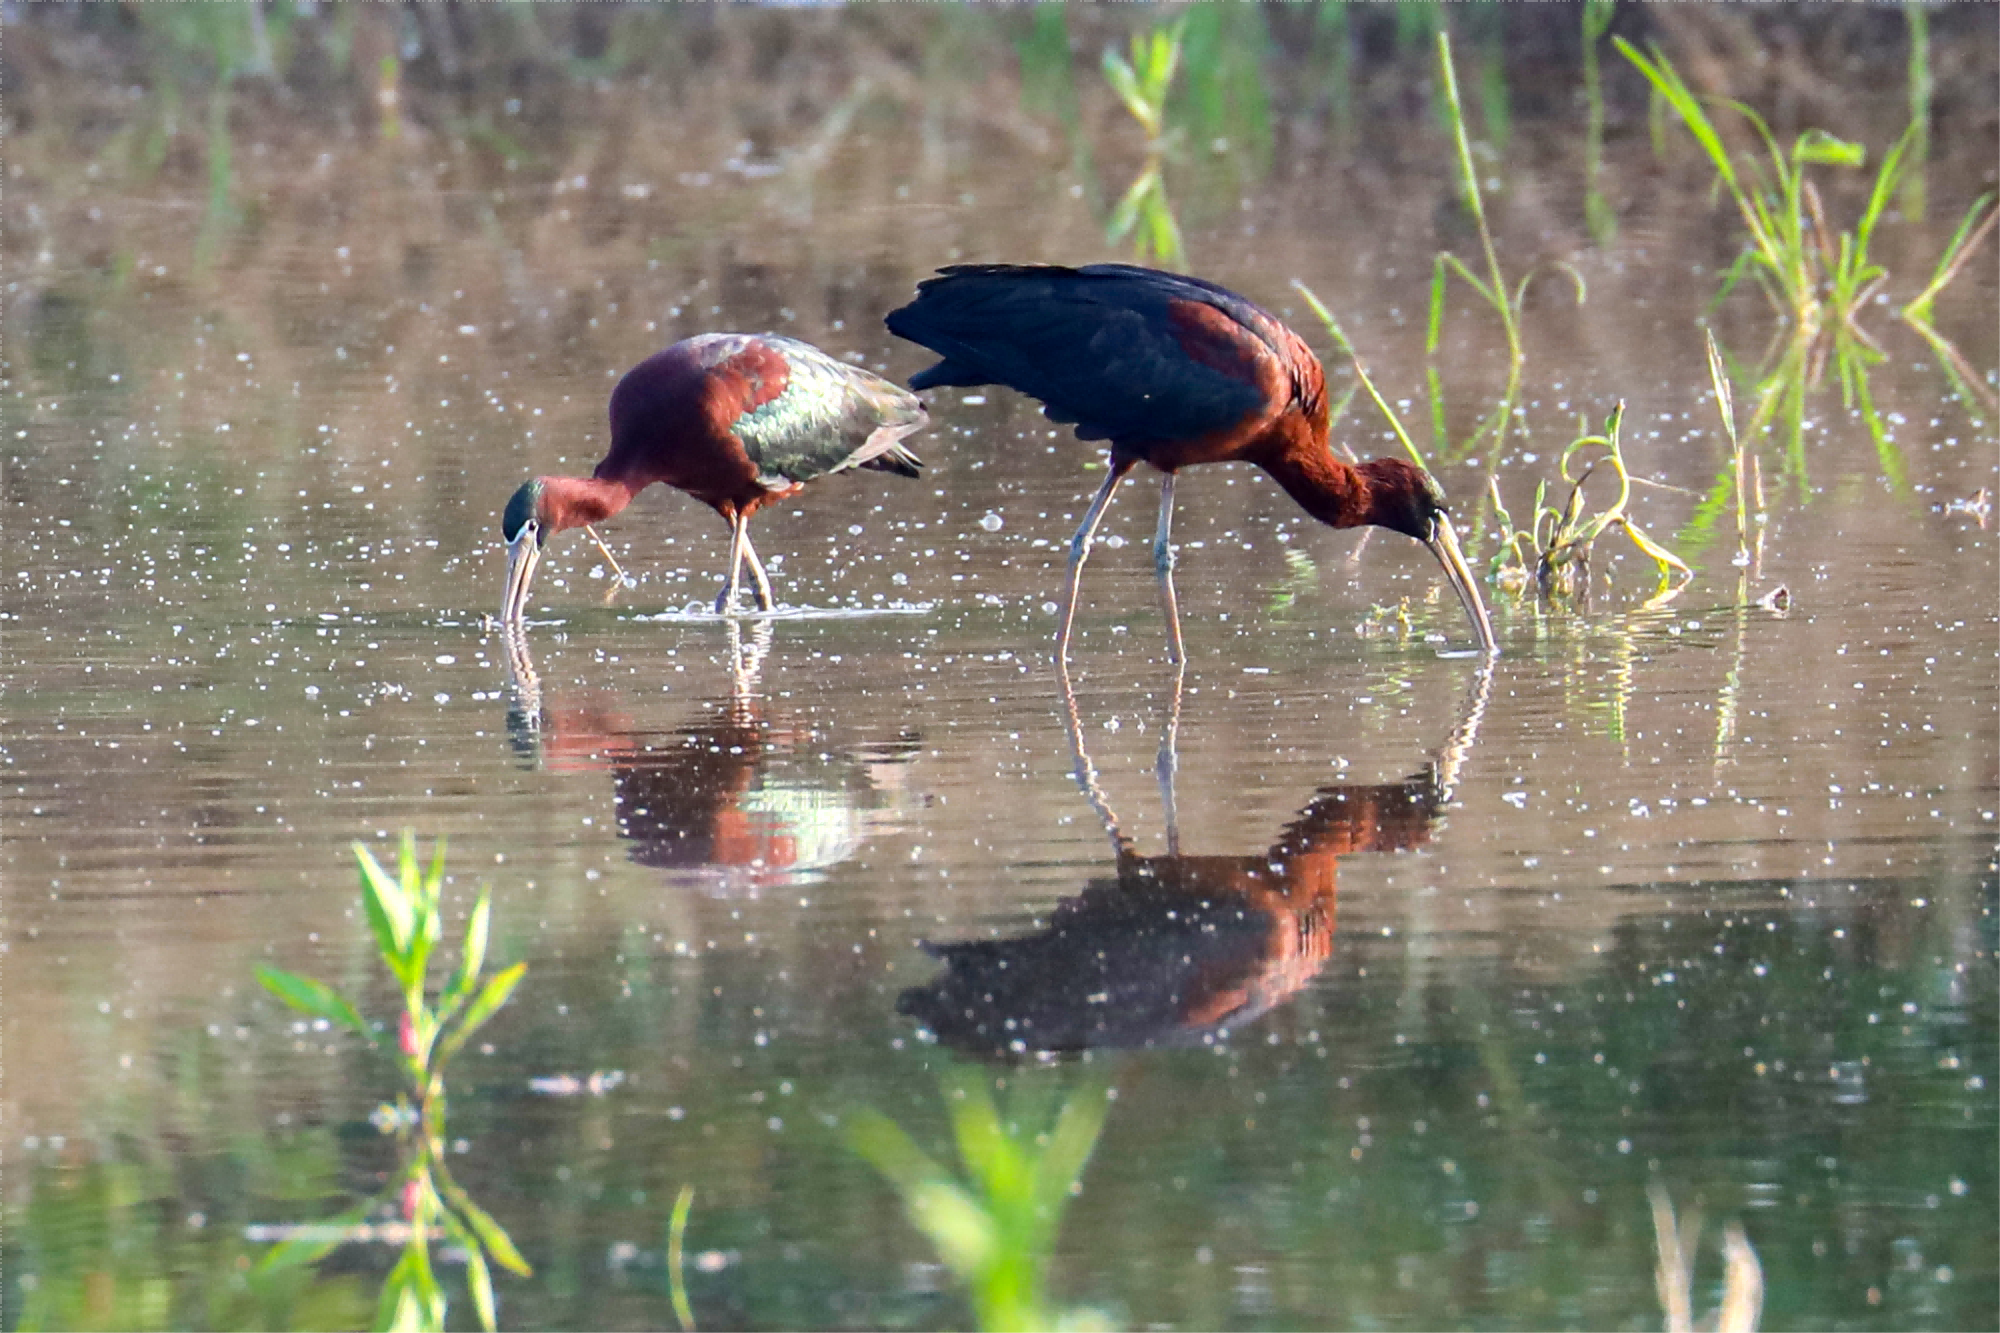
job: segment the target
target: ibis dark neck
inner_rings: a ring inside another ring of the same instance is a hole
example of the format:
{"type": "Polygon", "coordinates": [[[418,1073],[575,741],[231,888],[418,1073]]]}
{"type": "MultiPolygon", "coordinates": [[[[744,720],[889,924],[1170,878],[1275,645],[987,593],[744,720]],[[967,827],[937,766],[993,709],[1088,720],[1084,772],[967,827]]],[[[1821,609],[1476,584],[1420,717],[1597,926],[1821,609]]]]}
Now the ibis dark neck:
{"type": "Polygon", "coordinates": [[[1314,440],[1310,432],[1299,431],[1301,437],[1290,441],[1259,463],[1300,506],[1319,521],[1335,527],[1351,527],[1371,522],[1370,487],[1359,470],[1334,457],[1324,435],[1314,440]]]}
{"type": "Polygon", "coordinates": [[[623,481],[598,477],[547,477],[542,479],[544,487],[542,505],[545,527],[550,534],[603,521],[627,507],[638,488],[623,481]]]}

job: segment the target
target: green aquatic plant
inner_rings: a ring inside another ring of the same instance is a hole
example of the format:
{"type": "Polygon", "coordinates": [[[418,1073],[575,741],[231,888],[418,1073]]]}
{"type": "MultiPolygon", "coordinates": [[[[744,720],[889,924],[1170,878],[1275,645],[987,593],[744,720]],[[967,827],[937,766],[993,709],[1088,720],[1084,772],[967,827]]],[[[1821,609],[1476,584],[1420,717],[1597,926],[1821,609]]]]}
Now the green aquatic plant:
{"type": "Polygon", "coordinates": [[[1531,579],[1544,600],[1575,600],[1587,596],[1592,546],[1607,531],[1618,527],[1655,566],[1660,579],[1655,598],[1677,591],[1692,577],[1692,571],[1680,558],[1648,536],[1630,517],[1631,478],[1623,459],[1619,435],[1624,409],[1622,401],[1615,406],[1601,434],[1586,434],[1573,441],[1559,458],[1558,478],[1571,487],[1561,507],[1548,504],[1548,482],[1538,484],[1532,521],[1525,529],[1516,526],[1501,500],[1496,480],[1491,486],[1493,504],[1501,526],[1502,546],[1495,558],[1495,578],[1502,586],[1525,587],[1531,579]],[[1617,499],[1602,511],[1588,512],[1585,502],[1585,485],[1599,468],[1607,468],[1618,483],[1617,499]]]}
{"type": "Polygon", "coordinates": [[[1657,45],[1648,58],[1621,37],[1612,42],[1640,72],[1697,141],[1739,211],[1750,241],[1725,274],[1715,301],[1724,300],[1746,273],[1753,276],[1780,314],[1792,320],[1797,337],[1809,340],[1826,324],[1828,315],[1851,326],[1853,317],[1883,275],[1867,254],[1873,228],[1895,187],[1917,127],[1913,126],[1882,161],[1860,226],[1832,237],[1807,169],[1816,165],[1858,169],[1866,166],[1866,149],[1816,128],[1803,132],[1784,150],[1762,117],[1739,101],[1698,97],[1657,45]],[[1733,153],[1703,103],[1711,101],[1736,113],[1755,132],[1766,158],[1733,153]]]}
{"type": "MultiPolygon", "coordinates": [[[[1747,567],[1750,562],[1750,496],[1749,469],[1755,465],[1755,457],[1746,450],[1743,438],[1738,431],[1731,384],[1719,347],[1712,332],[1706,332],[1706,347],[1712,386],[1731,451],[1730,473],[1735,503],[1737,542],[1737,565],[1747,567]]],[[[1764,518],[1760,485],[1757,500],[1757,519],[1760,535],[1764,518]]]]}
{"type": "Polygon", "coordinates": [[[1440,25],[1436,33],[1436,50],[1449,130],[1453,136],[1465,202],[1477,227],[1488,274],[1483,281],[1451,252],[1440,252],[1434,265],[1426,354],[1434,356],[1438,347],[1445,300],[1446,274],[1454,271],[1498,313],[1506,335],[1510,360],[1509,388],[1517,386],[1523,355],[1519,331],[1520,291],[1509,300],[1509,289],[1499,266],[1466,129],[1448,29],[1440,25]]]}
{"type": "Polygon", "coordinates": [[[992,1095],[993,1074],[980,1066],[954,1065],[939,1075],[963,1177],[924,1152],[901,1126],[874,1109],[855,1110],[847,1119],[847,1143],[889,1181],[901,1197],[909,1220],[927,1237],[944,1263],[967,1288],[978,1325],[985,1330],[1003,1330],[1107,1327],[1093,1310],[1054,1308],[1047,1297],[1047,1271],[1059,1226],[1101,1132],[1111,1099],[1109,1074],[1093,1068],[1050,1115],[1050,1086],[1037,1081],[1015,1089],[1004,1112],[992,1095]]]}
{"type": "Polygon", "coordinates": [[[2000,208],[1995,207],[1996,192],[1988,191],[1975,200],[1943,251],[1926,286],[1902,308],[1901,315],[1905,321],[1918,326],[1931,325],[1934,300],[1957,276],[1971,256],[1994,230],[1996,220],[2000,220],[2000,208]]]}
{"type": "MultiPolygon", "coordinates": [[[[420,865],[412,832],[404,831],[393,877],[357,842],[353,848],[360,874],[362,901],[378,955],[399,989],[402,1005],[393,1045],[351,1000],[321,980],[262,965],[256,971],[263,986],[293,1009],[347,1030],[392,1057],[403,1079],[395,1103],[378,1111],[377,1122],[393,1129],[403,1149],[403,1167],[393,1188],[409,1232],[403,1254],[385,1281],[377,1308],[378,1328],[443,1328],[447,1304],[431,1260],[431,1240],[452,1240],[465,1252],[468,1286],[482,1328],[495,1328],[494,1292],[488,1260],[523,1277],[532,1273],[505,1230],[455,1182],[446,1166],[446,1069],[471,1036],[503,1006],[527,969],[520,962],[482,981],[491,915],[491,889],[482,888],[461,939],[459,963],[433,998],[430,987],[430,963],[443,934],[442,894],[445,846],[440,838],[428,868],[420,865]]],[[[284,1242],[263,1259],[265,1268],[317,1261],[340,1243],[346,1231],[365,1219],[378,1201],[369,1201],[313,1235],[284,1242]]]]}
{"type": "MultiPolygon", "coordinates": [[[[1496,459],[1503,449],[1507,427],[1513,418],[1525,356],[1519,327],[1527,289],[1541,269],[1532,269],[1510,288],[1498,260],[1469,139],[1456,76],[1449,31],[1441,26],[1436,33],[1436,51],[1448,127],[1454,142],[1464,199],[1479,234],[1486,272],[1484,279],[1450,251],[1439,252],[1433,266],[1425,351],[1433,363],[1426,374],[1437,442],[1445,447],[1442,382],[1434,364],[1441,342],[1448,292],[1448,275],[1455,274],[1486,302],[1500,318],[1507,343],[1509,359],[1508,377],[1497,406],[1476,426],[1461,452],[1470,453],[1490,431],[1494,439],[1488,455],[1496,459]]],[[[1574,283],[1579,305],[1587,294],[1581,274],[1569,264],[1555,263],[1574,283]]]]}
{"type": "Polygon", "coordinates": [[[1188,16],[1131,36],[1129,60],[1107,47],[1101,64],[1107,81],[1146,134],[1146,157],[1142,170],[1114,208],[1106,226],[1107,239],[1115,243],[1131,237],[1135,255],[1142,260],[1154,259],[1176,268],[1185,267],[1186,259],[1181,234],[1166,192],[1163,166],[1173,139],[1167,120],[1168,99],[1180,61],[1188,16]]]}
{"type": "Polygon", "coordinates": [[[1913,139],[1909,169],[1902,188],[1901,209],[1905,217],[1912,222],[1922,222],[1928,212],[1927,171],[1930,142],[1930,117],[1933,82],[1931,67],[1927,8],[1923,0],[1904,0],[1903,11],[1909,42],[1907,85],[1913,139]]]}
{"type": "MultiPolygon", "coordinates": [[[[1368,393],[1391,426],[1400,443],[1416,465],[1428,471],[1428,465],[1397,414],[1375,386],[1353,344],[1328,309],[1312,290],[1301,281],[1294,279],[1292,284],[1349,360],[1360,384],[1368,393]]],[[[1352,395],[1352,390],[1339,401],[1343,411],[1352,395]]]]}

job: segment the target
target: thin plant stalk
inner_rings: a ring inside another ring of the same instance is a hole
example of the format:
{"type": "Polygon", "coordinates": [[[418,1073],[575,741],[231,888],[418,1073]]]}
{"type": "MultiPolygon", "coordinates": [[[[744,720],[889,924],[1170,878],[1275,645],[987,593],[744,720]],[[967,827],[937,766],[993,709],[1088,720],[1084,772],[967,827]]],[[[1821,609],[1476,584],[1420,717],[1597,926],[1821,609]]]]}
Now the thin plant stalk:
{"type": "Polygon", "coordinates": [[[1735,563],[1740,567],[1747,567],[1749,560],[1749,533],[1747,509],[1747,478],[1744,444],[1737,431],[1731,385],[1712,331],[1705,331],[1709,369],[1718,407],[1730,446],[1733,463],[1737,541],[1737,555],[1735,563]]]}
{"type": "Polygon", "coordinates": [[[1994,207],[1996,194],[1990,191],[1981,195],[1970,208],[1940,257],[1929,283],[1903,307],[1902,318],[1913,324],[1930,324],[1934,300],[1956,277],[1970,257],[1993,231],[2000,216],[2000,208],[1994,207]]]}
{"type": "MultiPolygon", "coordinates": [[[[1499,267],[1468,138],[1452,54],[1449,30],[1441,24],[1436,34],[1436,45],[1449,119],[1465,189],[1465,199],[1474,218],[1481,241],[1489,282],[1482,285],[1454,256],[1440,256],[1440,263],[1447,261],[1496,308],[1502,319],[1510,355],[1510,385],[1517,382],[1524,357],[1515,313],[1507,301],[1507,286],[1499,267]]],[[[1434,283],[1434,296],[1440,284],[1434,283]]]]}
{"type": "Polygon", "coordinates": [[[1292,284],[1326,328],[1344,353],[1349,357],[1358,379],[1390,424],[1396,436],[1414,463],[1428,472],[1428,465],[1396,413],[1379,392],[1350,340],[1330,312],[1311,289],[1302,282],[1295,279],[1292,284]]]}
{"type": "Polygon", "coordinates": [[[679,1193],[670,1220],[667,1253],[667,1261],[671,1303],[683,1333],[694,1333],[695,1325],[685,1282],[684,1263],[684,1240],[694,1195],[694,1186],[686,1183],[679,1193]]]}
{"type": "Polygon", "coordinates": [[[1930,121],[1933,84],[1931,68],[1927,10],[1923,0],[1905,0],[1903,9],[1909,41],[1908,72],[1908,92],[1912,134],[1911,167],[1902,189],[1901,205],[1904,216],[1912,222],[1922,223],[1927,213],[1927,171],[1930,141],[1930,121]]]}

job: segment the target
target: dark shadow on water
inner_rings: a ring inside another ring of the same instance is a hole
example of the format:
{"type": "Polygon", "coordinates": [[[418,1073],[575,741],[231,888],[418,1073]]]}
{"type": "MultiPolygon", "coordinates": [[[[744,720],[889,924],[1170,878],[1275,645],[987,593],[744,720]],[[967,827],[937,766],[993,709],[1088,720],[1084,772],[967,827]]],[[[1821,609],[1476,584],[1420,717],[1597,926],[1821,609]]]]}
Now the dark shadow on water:
{"type": "Polygon", "coordinates": [[[1061,675],[1077,782],[1103,821],[1116,857],[1115,872],[1058,904],[1046,929],[1010,938],[927,943],[924,949],[945,963],[943,974],[900,995],[897,1007],[955,1050],[991,1057],[1202,1043],[1286,1003],[1321,971],[1333,952],[1338,862],[1349,854],[1406,850],[1427,844],[1445,808],[1486,706],[1492,676],[1483,670],[1439,756],[1399,783],[1334,785],[1319,789],[1266,850],[1240,855],[1182,855],[1174,797],[1181,684],[1177,676],[1158,766],[1170,851],[1157,857],[1138,854],[1105,800],[1083,742],[1079,709],[1066,671],[1061,675]]]}
{"type": "Polygon", "coordinates": [[[922,742],[919,733],[907,730],[886,743],[826,755],[807,725],[769,711],[757,680],[774,635],[769,621],[755,621],[746,633],[730,622],[731,690],[727,697],[703,702],[693,716],[674,730],[646,730],[611,702],[570,704],[546,698],[524,635],[503,633],[509,672],[508,736],[514,752],[531,767],[555,772],[610,771],[614,784],[618,832],[635,864],[695,874],[712,893],[753,894],[763,885],[809,875],[849,858],[897,804],[903,768],[922,742]]]}

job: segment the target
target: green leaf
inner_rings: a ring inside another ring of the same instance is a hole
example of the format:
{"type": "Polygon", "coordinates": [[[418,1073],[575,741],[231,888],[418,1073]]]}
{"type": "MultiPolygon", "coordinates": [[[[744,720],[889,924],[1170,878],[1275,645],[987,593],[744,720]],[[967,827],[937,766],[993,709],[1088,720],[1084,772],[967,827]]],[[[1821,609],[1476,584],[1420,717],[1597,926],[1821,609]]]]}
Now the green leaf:
{"type": "Polygon", "coordinates": [[[1795,141],[1791,156],[1795,164],[1810,163],[1858,168],[1865,165],[1866,151],[1863,145],[1841,139],[1817,128],[1806,131],[1795,141]]]}
{"type": "Polygon", "coordinates": [[[1638,548],[1661,567],[1663,574],[1666,568],[1672,568],[1683,576],[1692,577],[1692,572],[1687,565],[1671,552],[1651,539],[1636,525],[1626,518],[1617,520],[1638,548]]]}
{"type": "Polygon", "coordinates": [[[315,1264],[347,1240],[346,1233],[366,1220],[372,1203],[364,1203],[324,1222],[312,1224],[311,1236],[300,1236],[280,1242],[259,1259],[255,1271],[260,1274],[274,1273],[291,1267],[315,1264]]]}
{"type": "Polygon", "coordinates": [[[901,1192],[907,1192],[928,1180],[949,1178],[943,1168],[919,1148],[901,1127],[884,1115],[869,1108],[862,1108],[848,1114],[846,1136],[852,1150],[869,1162],[901,1192]]]}
{"type": "Polygon", "coordinates": [[[364,905],[380,951],[402,979],[402,964],[408,953],[414,923],[413,906],[399,883],[389,877],[364,843],[356,842],[352,845],[361,874],[364,905]]]}
{"type": "Polygon", "coordinates": [[[440,1182],[452,1208],[460,1214],[476,1236],[480,1245],[504,1268],[518,1276],[531,1277],[534,1272],[515,1246],[506,1230],[494,1219],[475,1203],[463,1189],[447,1177],[440,1182]]]}
{"type": "Polygon", "coordinates": [[[1157,133],[1157,118],[1152,107],[1148,104],[1131,66],[1113,50],[1108,49],[1104,52],[1102,67],[1107,81],[1125,104],[1128,110],[1152,135],[1157,133]]]}
{"type": "Polygon", "coordinates": [[[477,1246],[468,1246],[466,1250],[467,1282],[481,1326],[489,1333],[493,1333],[496,1328],[496,1318],[493,1285],[490,1270],[477,1246]]]}
{"type": "Polygon", "coordinates": [[[348,1000],[330,986],[315,979],[281,969],[258,965],[255,971],[260,982],[277,997],[296,1010],[338,1023],[375,1044],[377,1036],[348,1000]]]}
{"type": "Polygon", "coordinates": [[[491,904],[491,889],[483,887],[469,919],[461,949],[460,963],[440,998],[440,1020],[448,1018],[470,993],[483,967],[490,926],[491,904]]]}
{"type": "Polygon", "coordinates": [[[426,1245],[418,1240],[412,1240],[384,1283],[378,1306],[376,1328],[391,1333],[422,1333],[443,1328],[444,1303],[430,1268],[426,1245]]]}
{"type": "Polygon", "coordinates": [[[955,1069],[945,1082],[945,1094],[959,1154],[973,1182],[992,1199],[1017,1197],[1023,1182],[1025,1165],[1018,1147],[1003,1128],[983,1067],[955,1069]]]}
{"type": "Polygon", "coordinates": [[[527,969],[527,963],[521,962],[492,977],[468,1008],[454,1035],[454,1049],[503,1006],[527,969]]]}
{"type": "Polygon", "coordinates": [[[1149,169],[1136,179],[1115,207],[1106,226],[1107,239],[1113,242],[1121,241],[1131,232],[1138,221],[1142,208],[1156,178],[1155,172],[1149,169]]]}
{"type": "Polygon", "coordinates": [[[947,1265],[963,1279],[970,1280],[992,1265],[1001,1247],[1000,1231],[991,1215],[961,1186],[948,1180],[927,1181],[902,1193],[906,1211],[912,1223],[924,1232],[947,1265]]]}

